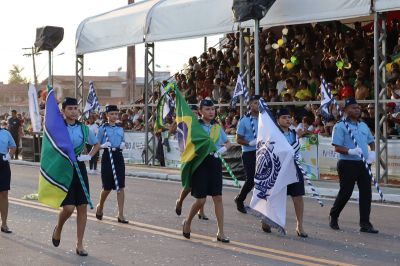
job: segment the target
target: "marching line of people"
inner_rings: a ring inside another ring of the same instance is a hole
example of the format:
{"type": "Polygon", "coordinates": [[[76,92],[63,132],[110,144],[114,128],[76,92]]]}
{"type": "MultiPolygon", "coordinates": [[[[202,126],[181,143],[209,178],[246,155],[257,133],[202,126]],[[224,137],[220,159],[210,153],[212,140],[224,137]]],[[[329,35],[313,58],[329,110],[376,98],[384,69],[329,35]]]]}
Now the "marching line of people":
{"type": "MultiPolygon", "coordinates": [[[[95,209],[96,218],[102,221],[105,202],[112,190],[116,190],[118,208],[117,223],[129,223],[124,214],[125,165],[122,151],[125,147],[124,130],[115,124],[118,113],[118,106],[108,104],[106,111],[108,122],[100,127],[97,134],[86,125],[78,121],[78,103],[76,99],[67,97],[62,103],[62,112],[69,137],[73,145],[79,168],[74,170],[72,180],[65,198],[60,205],[61,209],[51,237],[54,247],[60,246],[63,225],[77,209],[77,232],[76,253],[80,256],[87,256],[83,241],[87,219],[87,210],[88,198],[80,181],[77,169],[81,173],[88,192],[89,185],[85,162],[92,160],[102,148],[101,171],[102,189],[99,202],[95,209]],[[88,153],[84,154],[84,145],[89,145],[88,153]]],[[[348,121],[360,147],[356,147],[341,121],[336,124],[331,142],[339,154],[338,170],[340,189],[330,213],[329,227],[339,231],[338,218],[350,197],[356,181],[360,191],[360,232],[379,233],[370,223],[371,199],[371,181],[359,155],[363,153],[371,164],[374,158],[374,138],[365,123],[359,122],[360,114],[359,106],[354,98],[346,100],[344,110],[348,121]],[[371,151],[367,151],[369,144],[371,151]]],[[[225,133],[215,120],[216,113],[213,100],[203,99],[198,108],[192,107],[201,126],[217,149],[206,156],[191,176],[190,188],[184,188],[175,204],[175,213],[181,216],[183,200],[190,193],[196,199],[182,224],[182,233],[185,238],[190,239],[193,218],[198,215],[200,219],[209,220],[203,211],[207,196],[212,196],[217,222],[216,240],[225,243],[231,242],[224,232],[224,211],[222,199],[222,165],[219,157],[232,146],[225,133]]],[[[237,143],[242,145],[242,158],[246,173],[246,180],[238,195],[234,199],[237,210],[242,213],[246,213],[244,202],[248,193],[253,189],[256,166],[256,149],[258,121],[258,106],[259,96],[252,96],[250,100],[250,112],[241,118],[237,131],[237,143]]],[[[0,129],[0,191],[1,233],[12,233],[7,224],[8,204],[8,192],[10,188],[11,171],[9,161],[15,151],[16,145],[11,134],[5,129],[0,129]]],[[[303,176],[297,168],[297,182],[287,186],[287,195],[292,196],[297,222],[296,232],[299,237],[309,237],[303,227],[304,202],[303,197],[305,193],[303,176]]],[[[288,109],[282,108],[277,111],[276,118],[277,123],[288,142],[292,145],[297,139],[295,131],[291,129],[290,113],[288,109]]],[[[264,232],[271,233],[271,227],[263,219],[260,226],[264,232]]]]}

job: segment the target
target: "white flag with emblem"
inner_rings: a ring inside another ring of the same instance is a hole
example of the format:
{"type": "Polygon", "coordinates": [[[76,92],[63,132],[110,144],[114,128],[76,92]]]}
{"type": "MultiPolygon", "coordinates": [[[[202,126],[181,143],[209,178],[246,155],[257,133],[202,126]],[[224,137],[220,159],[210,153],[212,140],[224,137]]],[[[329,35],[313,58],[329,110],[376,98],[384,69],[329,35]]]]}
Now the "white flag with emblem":
{"type": "Polygon", "coordinates": [[[286,220],[287,185],[297,182],[296,170],[293,157],[294,155],[294,150],[276,124],[272,115],[264,100],[260,99],[258,132],[257,136],[256,169],[254,180],[255,184],[250,205],[251,208],[262,214],[263,220],[271,226],[278,229],[279,231],[284,232],[286,220]]]}

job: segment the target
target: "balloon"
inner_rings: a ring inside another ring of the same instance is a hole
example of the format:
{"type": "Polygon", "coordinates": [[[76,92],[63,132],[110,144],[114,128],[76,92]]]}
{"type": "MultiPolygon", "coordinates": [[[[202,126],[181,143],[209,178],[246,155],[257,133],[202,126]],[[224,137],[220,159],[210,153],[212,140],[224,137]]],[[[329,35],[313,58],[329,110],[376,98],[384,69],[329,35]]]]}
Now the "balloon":
{"type": "Polygon", "coordinates": [[[286,68],[289,70],[293,69],[294,65],[292,62],[288,62],[286,65],[286,68]]]}
{"type": "Polygon", "coordinates": [[[392,63],[388,63],[387,65],[386,63],[386,71],[391,72],[392,72],[392,63]]]}
{"type": "Polygon", "coordinates": [[[288,27],[287,29],[286,27],[282,29],[282,33],[283,35],[287,35],[288,33],[288,27]]]}
{"type": "Polygon", "coordinates": [[[343,70],[342,69],[344,65],[344,62],[340,60],[336,62],[336,65],[339,70],[343,70]]]}
{"type": "Polygon", "coordinates": [[[273,49],[278,49],[279,47],[280,46],[276,43],[272,44],[272,46],[273,49]]]}
{"type": "Polygon", "coordinates": [[[299,64],[298,63],[297,57],[295,56],[291,56],[290,61],[295,65],[299,64]]]}
{"type": "Polygon", "coordinates": [[[284,42],[283,39],[279,39],[277,42],[277,44],[280,46],[278,47],[283,46],[284,42]]]}
{"type": "Polygon", "coordinates": [[[288,59],[282,58],[281,61],[282,64],[286,64],[287,60],[288,59]]]}

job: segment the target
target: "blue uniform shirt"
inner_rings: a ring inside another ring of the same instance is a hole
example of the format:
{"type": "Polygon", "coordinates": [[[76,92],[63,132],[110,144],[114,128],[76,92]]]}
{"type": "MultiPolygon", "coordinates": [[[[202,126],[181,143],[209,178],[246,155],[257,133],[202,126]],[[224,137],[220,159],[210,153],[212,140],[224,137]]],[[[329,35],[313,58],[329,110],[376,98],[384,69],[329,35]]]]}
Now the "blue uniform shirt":
{"type": "MultiPolygon", "coordinates": [[[[347,120],[349,126],[359,146],[362,150],[365,158],[368,158],[368,145],[373,142],[374,142],[374,138],[371,133],[368,127],[364,122],[360,122],[354,123],[349,120],[347,120]]],[[[349,149],[352,149],[356,147],[347,130],[345,126],[344,122],[341,121],[336,124],[333,130],[332,139],[332,145],[335,145],[345,147],[349,149]]],[[[361,160],[361,157],[355,155],[339,154],[339,160],[361,160]]]]}
{"type": "Polygon", "coordinates": [[[296,134],[294,130],[290,130],[287,132],[283,132],[283,133],[286,138],[288,142],[288,143],[292,145],[296,140],[296,134]]]}
{"type": "MultiPolygon", "coordinates": [[[[74,149],[80,146],[84,140],[83,138],[83,134],[81,126],[79,123],[75,123],[77,124],[71,125],[67,124],[67,127],[70,138],[73,144],[74,149]]],[[[88,144],[90,145],[94,145],[98,143],[98,142],[92,130],[89,130],[88,140],[88,144]]]]}
{"type": "MultiPolygon", "coordinates": [[[[249,116],[245,116],[240,119],[238,125],[236,133],[236,134],[241,135],[244,139],[245,140],[249,142],[255,139],[254,136],[253,130],[249,116]]],[[[243,152],[254,151],[256,150],[256,146],[248,146],[242,145],[242,150],[243,152]]],[[[253,122],[256,135],[257,135],[258,125],[258,117],[252,117],[253,122]]]]}
{"type": "Polygon", "coordinates": [[[8,130],[4,129],[0,129],[0,154],[2,154],[4,155],[8,153],[8,149],[11,148],[16,148],[16,144],[11,134],[8,130]]]}
{"type": "MultiPolygon", "coordinates": [[[[228,140],[228,139],[225,133],[222,129],[222,127],[220,127],[220,134],[218,139],[216,143],[215,143],[217,150],[224,146],[224,145],[228,140]]],[[[208,134],[209,135],[211,134],[211,130],[212,126],[211,124],[200,123],[202,127],[208,134]]]]}
{"type": "Polygon", "coordinates": [[[111,126],[107,124],[108,125],[101,126],[99,129],[98,136],[97,134],[98,141],[103,145],[106,141],[107,143],[104,132],[106,130],[108,138],[112,148],[119,148],[122,142],[125,142],[124,137],[124,131],[122,127],[116,126],[111,126]]]}

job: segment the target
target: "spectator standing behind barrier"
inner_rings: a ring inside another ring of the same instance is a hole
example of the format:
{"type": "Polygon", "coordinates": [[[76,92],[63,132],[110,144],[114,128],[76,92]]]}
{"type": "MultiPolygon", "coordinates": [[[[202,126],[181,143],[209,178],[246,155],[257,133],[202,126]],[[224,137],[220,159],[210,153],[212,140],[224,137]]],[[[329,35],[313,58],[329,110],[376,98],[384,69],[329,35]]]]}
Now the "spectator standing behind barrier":
{"type": "Polygon", "coordinates": [[[11,118],[8,119],[8,129],[12,136],[16,144],[16,150],[14,156],[13,154],[13,159],[18,159],[19,151],[19,147],[22,130],[22,122],[17,116],[17,112],[16,110],[12,110],[11,114],[11,118]]]}
{"type": "Polygon", "coordinates": [[[340,187],[338,194],[330,211],[330,220],[329,224],[332,229],[339,230],[338,219],[341,212],[350,198],[356,181],[359,189],[359,200],[360,218],[359,223],[361,232],[372,233],[379,233],[370,222],[371,201],[372,197],[371,186],[371,178],[361,158],[361,154],[367,159],[367,163],[370,164],[375,160],[375,141],[367,125],[359,120],[361,113],[360,107],[354,98],[350,98],[345,101],[345,112],[347,116],[346,120],[359,146],[356,147],[343,121],[336,124],[334,130],[332,138],[332,144],[339,155],[339,160],[337,164],[337,169],[339,177],[340,187]],[[368,145],[372,151],[368,151],[368,145]]]}
{"type": "Polygon", "coordinates": [[[244,116],[240,119],[238,127],[236,133],[236,137],[237,143],[242,146],[242,159],[243,165],[245,169],[246,175],[246,180],[243,186],[238,195],[234,199],[236,206],[237,210],[242,213],[247,213],[244,204],[246,198],[248,193],[253,189],[254,185],[254,180],[256,161],[256,148],[257,140],[256,136],[258,128],[258,117],[259,113],[258,106],[258,101],[260,97],[257,95],[255,95],[250,98],[250,113],[244,116]]]}

